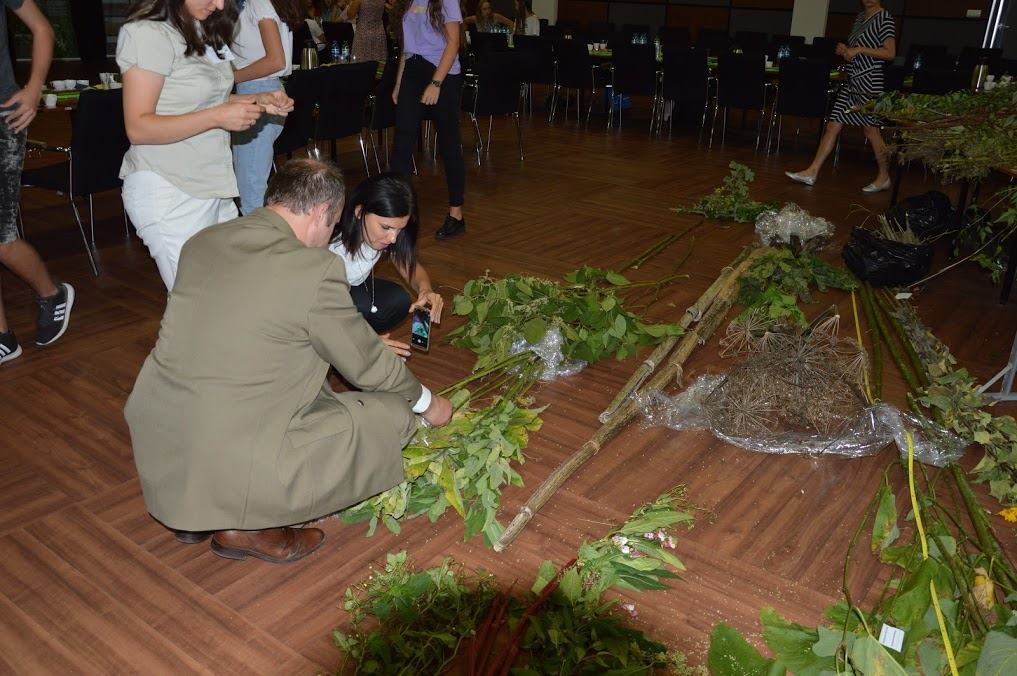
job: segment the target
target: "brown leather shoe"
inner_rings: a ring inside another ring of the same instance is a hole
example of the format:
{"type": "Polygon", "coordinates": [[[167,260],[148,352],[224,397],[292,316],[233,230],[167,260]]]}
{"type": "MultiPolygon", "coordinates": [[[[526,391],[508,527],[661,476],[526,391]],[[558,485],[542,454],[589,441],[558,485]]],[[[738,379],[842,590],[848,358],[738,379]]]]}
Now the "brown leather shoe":
{"type": "Polygon", "coordinates": [[[302,528],[282,527],[259,530],[221,530],[214,533],[210,546],[211,550],[219,556],[230,559],[241,560],[250,556],[273,563],[290,563],[305,557],[317,549],[324,541],[324,532],[316,528],[302,528]]]}

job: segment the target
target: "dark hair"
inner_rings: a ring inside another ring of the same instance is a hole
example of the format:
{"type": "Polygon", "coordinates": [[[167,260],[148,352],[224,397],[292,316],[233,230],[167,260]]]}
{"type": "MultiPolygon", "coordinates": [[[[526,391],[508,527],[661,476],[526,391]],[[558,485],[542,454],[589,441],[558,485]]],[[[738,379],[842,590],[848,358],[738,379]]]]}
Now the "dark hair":
{"type": "Polygon", "coordinates": [[[305,214],[318,204],[325,203],[329,204],[331,217],[334,222],[343,207],[345,196],[345,187],[341,170],[331,162],[303,158],[291,160],[282,165],[269,181],[265,197],[265,205],[278,204],[297,214],[305,214]]]}
{"type": "MultiPolygon", "coordinates": [[[[427,0],[427,11],[430,23],[432,27],[438,34],[444,38],[446,37],[444,25],[446,23],[443,5],[443,0],[427,0]]],[[[413,0],[394,0],[392,15],[396,20],[396,24],[400,26],[400,41],[401,39],[401,25],[406,12],[413,0]]]]}
{"type": "Polygon", "coordinates": [[[302,26],[307,15],[302,0],[270,0],[272,5],[280,19],[294,32],[302,26]]]}
{"type": "Polygon", "coordinates": [[[351,191],[332,241],[340,241],[351,256],[357,255],[363,243],[366,214],[396,218],[409,217],[407,224],[399,233],[395,241],[387,250],[395,264],[412,276],[415,267],[417,238],[419,223],[416,194],[409,180],[400,173],[383,173],[364,180],[351,191]],[[360,215],[355,214],[359,206],[360,215]]]}
{"type": "Polygon", "coordinates": [[[206,47],[210,47],[218,53],[233,42],[239,11],[235,0],[226,0],[223,9],[214,12],[198,26],[185,7],[185,0],[138,0],[132,5],[126,22],[146,20],[167,22],[181,34],[186,45],[185,57],[204,53],[206,47]]]}

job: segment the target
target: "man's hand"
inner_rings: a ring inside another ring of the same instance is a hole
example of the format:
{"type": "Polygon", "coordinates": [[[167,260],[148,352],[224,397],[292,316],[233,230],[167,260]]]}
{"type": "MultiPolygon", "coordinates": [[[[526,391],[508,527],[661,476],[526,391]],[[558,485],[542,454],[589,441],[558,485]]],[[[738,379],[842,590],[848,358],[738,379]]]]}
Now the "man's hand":
{"type": "Polygon", "coordinates": [[[40,97],[41,89],[31,84],[20,90],[7,100],[0,104],[0,108],[11,110],[6,117],[2,118],[13,132],[17,133],[25,130],[36,116],[40,97]]]}
{"type": "Polygon", "coordinates": [[[410,308],[411,313],[418,308],[428,308],[433,323],[440,324],[443,305],[443,299],[441,295],[429,289],[425,289],[420,292],[417,300],[410,308]]]}
{"type": "Polygon", "coordinates": [[[446,398],[433,393],[430,405],[421,415],[431,426],[439,427],[443,426],[449,422],[453,412],[453,408],[451,402],[446,398]]]}
{"type": "Polygon", "coordinates": [[[400,342],[390,338],[390,333],[379,335],[380,340],[394,352],[399,356],[405,359],[411,355],[410,345],[406,343],[400,342]]]}

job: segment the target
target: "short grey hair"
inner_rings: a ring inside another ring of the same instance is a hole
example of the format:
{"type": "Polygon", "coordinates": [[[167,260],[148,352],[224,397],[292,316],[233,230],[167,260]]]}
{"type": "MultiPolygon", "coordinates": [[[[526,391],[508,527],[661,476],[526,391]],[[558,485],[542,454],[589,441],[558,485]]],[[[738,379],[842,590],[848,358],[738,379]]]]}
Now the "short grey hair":
{"type": "Polygon", "coordinates": [[[341,170],[332,162],[309,159],[292,159],[281,166],[269,182],[265,197],[265,205],[280,205],[297,214],[306,214],[318,204],[325,203],[330,204],[330,213],[334,221],[341,213],[345,199],[345,186],[341,170]]]}

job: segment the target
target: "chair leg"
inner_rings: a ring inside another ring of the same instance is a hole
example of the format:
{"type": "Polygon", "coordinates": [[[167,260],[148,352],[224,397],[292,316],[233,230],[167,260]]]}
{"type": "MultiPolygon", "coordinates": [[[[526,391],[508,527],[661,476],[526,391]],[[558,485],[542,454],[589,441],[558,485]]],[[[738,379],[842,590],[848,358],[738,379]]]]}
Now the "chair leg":
{"type": "Polygon", "coordinates": [[[473,126],[475,137],[476,152],[478,164],[478,166],[482,166],[482,153],[483,147],[482,138],[476,116],[470,112],[470,118],[473,126]]]}
{"type": "Polygon", "coordinates": [[[728,109],[729,108],[725,107],[722,123],[722,132],[721,147],[724,148],[726,141],[726,129],[728,114],[728,109]]]}
{"type": "Polygon", "coordinates": [[[374,130],[369,130],[369,135],[371,146],[372,151],[374,155],[377,171],[381,174],[380,158],[376,140],[375,136],[377,132],[374,130]]]}
{"type": "Polygon", "coordinates": [[[524,161],[524,157],[523,144],[520,121],[519,114],[517,111],[513,116],[515,123],[517,135],[517,139],[519,148],[520,161],[524,161]]]}
{"type": "Polygon", "coordinates": [[[765,108],[759,110],[759,118],[757,124],[757,135],[755,147],[754,152],[758,152],[761,138],[761,134],[762,130],[763,120],[765,116],[765,108]]]}
{"type": "Polygon", "coordinates": [[[549,108],[548,123],[552,122],[556,112],[558,94],[561,86],[556,83],[552,87],[551,100],[549,108]]]}
{"type": "Polygon", "coordinates": [[[21,239],[25,239],[25,233],[21,208],[19,202],[16,206],[18,215],[18,221],[17,228],[21,239]]]}
{"type": "Polygon", "coordinates": [[[125,231],[126,237],[128,241],[131,239],[129,219],[125,209],[124,210],[122,205],[123,217],[124,215],[125,231]]]}
{"type": "Polygon", "coordinates": [[[93,249],[96,247],[95,238],[94,208],[93,199],[91,194],[88,195],[89,205],[90,229],[91,241],[93,249]]]}
{"type": "Polygon", "coordinates": [[[90,245],[83,226],[79,211],[72,197],[68,197],[79,229],[89,262],[91,268],[95,277],[99,277],[99,273],[92,249],[90,245]]]}
{"type": "Polygon", "coordinates": [[[710,132],[708,149],[712,149],[712,144],[713,142],[715,129],[719,106],[720,103],[714,102],[714,107],[711,125],[711,130],[710,132]]]}
{"type": "Polygon", "coordinates": [[[492,143],[493,123],[493,114],[489,116],[489,124],[487,141],[484,149],[486,154],[489,154],[490,148],[492,143]]]}
{"type": "Polygon", "coordinates": [[[365,140],[361,131],[358,135],[358,140],[362,155],[364,163],[367,176],[370,176],[370,167],[367,153],[365,140]]]}

